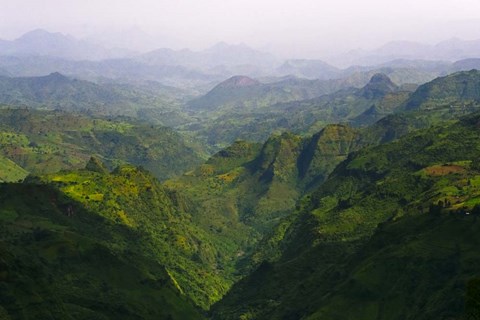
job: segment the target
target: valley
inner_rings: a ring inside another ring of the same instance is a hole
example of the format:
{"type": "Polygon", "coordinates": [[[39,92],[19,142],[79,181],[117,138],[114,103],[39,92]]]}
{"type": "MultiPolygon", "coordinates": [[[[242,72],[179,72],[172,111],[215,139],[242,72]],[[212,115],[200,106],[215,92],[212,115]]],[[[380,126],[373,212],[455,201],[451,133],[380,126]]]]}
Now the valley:
{"type": "Polygon", "coordinates": [[[38,29],[15,40],[0,42],[0,319],[18,319],[270,319],[400,320],[405,319],[480,319],[480,261],[478,232],[480,223],[480,65],[466,44],[455,42],[461,55],[451,55],[446,43],[418,48],[418,56],[394,56],[390,45],[356,58],[376,63],[338,67],[316,59],[280,59],[247,46],[220,43],[204,50],[157,49],[142,53],[107,48],[38,29]]]}

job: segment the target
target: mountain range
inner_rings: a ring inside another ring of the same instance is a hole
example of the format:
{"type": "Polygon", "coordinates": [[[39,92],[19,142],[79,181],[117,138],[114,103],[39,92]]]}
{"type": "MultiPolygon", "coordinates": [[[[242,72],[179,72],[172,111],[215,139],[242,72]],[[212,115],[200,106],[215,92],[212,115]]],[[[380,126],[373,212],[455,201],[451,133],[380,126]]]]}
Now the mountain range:
{"type": "Polygon", "coordinates": [[[103,78],[110,78],[126,80],[131,82],[139,79],[159,81],[166,85],[188,88],[197,88],[203,86],[210,86],[232,76],[242,74],[252,77],[280,77],[290,75],[311,79],[325,80],[358,77],[366,73],[371,74],[381,72],[389,74],[398,83],[424,83],[447,73],[466,70],[479,65],[470,59],[477,58],[478,41],[465,41],[454,39],[432,46],[414,43],[395,42],[370,52],[354,53],[339,58],[350,61],[341,65],[346,68],[337,68],[321,60],[293,59],[282,61],[271,54],[252,49],[243,44],[233,45],[222,42],[204,50],[194,51],[188,49],[176,50],[165,48],[158,49],[145,53],[138,53],[122,49],[110,49],[88,40],[79,40],[74,37],[39,29],[30,32],[12,41],[0,40],[0,74],[7,76],[41,76],[56,72],[83,79],[97,81],[103,78]],[[395,77],[389,73],[396,73],[395,77]]]}
{"type": "Polygon", "coordinates": [[[243,45],[219,44],[201,51],[158,49],[143,53],[114,49],[115,38],[108,44],[37,30],[12,41],[0,41],[0,319],[138,319],[261,320],[265,319],[406,320],[480,320],[480,239],[480,75],[476,41],[451,40],[434,46],[415,43],[392,43],[373,51],[352,53],[338,59],[357,59],[358,64],[339,68],[317,59],[279,59],[243,45]]]}
{"type": "Polygon", "coordinates": [[[401,59],[415,60],[419,59],[426,60],[434,60],[453,61],[471,58],[477,58],[480,47],[480,40],[464,40],[457,38],[452,38],[433,45],[409,41],[393,41],[373,50],[368,51],[364,50],[357,50],[332,58],[331,61],[344,66],[353,65],[370,65],[383,63],[394,60],[401,59]]]}

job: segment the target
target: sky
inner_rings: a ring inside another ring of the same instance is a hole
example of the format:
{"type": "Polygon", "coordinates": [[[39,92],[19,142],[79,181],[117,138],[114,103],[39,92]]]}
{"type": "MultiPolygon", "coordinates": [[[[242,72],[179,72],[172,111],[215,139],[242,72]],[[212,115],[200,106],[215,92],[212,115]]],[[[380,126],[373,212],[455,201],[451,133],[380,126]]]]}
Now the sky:
{"type": "Polygon", "coordinates": [[[360,48],[371,49],[393,40],[406,40],[433,43],[453,37],[465,39],[480,39],[480,0],[285,0],[14,0],[0,0],[0,38],[11,40],[30,30],[40,28],[53,32],[61,32],[80,37],[108,39],[116,43],[124,40],[132,45],[150,41],[148,45],[181,48],[202,49],[221,41],[235,44],[244,43],[256,48],[270,51],[281,55],[310,57],[334,54],[360,48]],[[136,40],[128,39],[127,35],[135,36],[136,40]],[[140,35],[139,30],[146,34],[140,35]]]}

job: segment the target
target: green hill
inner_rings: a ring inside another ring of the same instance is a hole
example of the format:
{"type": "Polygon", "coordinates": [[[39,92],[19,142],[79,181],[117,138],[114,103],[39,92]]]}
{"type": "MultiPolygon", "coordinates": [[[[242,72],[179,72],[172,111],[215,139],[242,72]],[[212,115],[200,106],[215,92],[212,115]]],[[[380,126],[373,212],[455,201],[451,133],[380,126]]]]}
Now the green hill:
{"type": "Polygon", "coordinates": [[[56,72],[45,76],[33,77],[0,77],[0,103],[13,106],[57,110],[82,112],[97,115],[111,116],[119,115],[143,118],[150,121],[166,125],[170,125],[187,122],[189,118],[179,111],[181,104],[181,100],[185,94],[181,90],[157,84],[147,85],[149,84],[130,85],[112,82],[97,83],[71,78],[56,72]],[[145,117],[144,113],[148,113],[151,117],[145,117]],[[164,116],[169,115],[169,120],[164,116]]]}
{"type": "Polygon", "coordinates": [[[338,81],[326,81],[291,78],[270,83],[263,83],[246,76],[234,76],[220,83],[203,96],[194,99],[187,104],[188,109],[197,113],[202,111],[217,112],[234,111],[238,110],[243,111],[251,111],[260,108],[264,108],[280,102],[285,102],[310,98],[333,92],[345,86],[338,81]]]}
{"type": "Polygon", "coordinates": [[[419,87],[405,103],[404,108],[407,110],[420,109],[433,110],[441,108],[448,109],[460,109],[466,113],[478,108],[478,102],[480,98],[480,71],[476,70],[460,72],[443,77],[438,78],[419,87]]]}
{"type": "Polygon", "coordinates": [[[35,174],[52,173],[64,169],[83,168],[91,155],[95,154],[100,157],[112,168],[121,163],[130,163],[144,167],[161,179],[173,176],[193,167],[202,161],[199,155],[200,149],[169,128],[144,124],[137,121],[126,119],[96,118],[60,111],[42,111],[23,109],[13,109],[4,107],[0,109],[0,154],[14,162],[26,170],[35,174]]]}
{"type": "Polygon", "coordinates": [[[478,241],[473,239],[479,227],[476,216],[480,194],[476,181],[480,176],[477,165],[480,147],[477,126],[480,116],[472,116],[457,123],[414,132],[395,142],[361,150],[351,155],[333,171],[327,181],[300,202],[295,216],[288,217],[270,237],[269,245],[259,249],[278,250],[276,255],[263,254],[268,260],[259,266],[255,272],[234,286],[227,296],[213,308],[214,319],[252,318],[257,319],[325,319],[444,319],[461,316],[464,311],[464,296],[467,283],[479,275],[475,266],[478,257],[475,252],[478,241]]]}
{"type": "MultiPolygon", "coordinates": [[[[173,226],[186,219],[186,214],[176,209],[166,192],[153,184],[150,195],[134,199],[126,194],[126,190],[132,191],[151,180],[139,171],[128,170],[131,177],[84,172],[73,172],[51,177],[54,183],[40,184],[32,180],[24,184],[1,184],[0,226],[1,230],[0,245],[1,258],[0,267],[0,314],[5,319],[203,319],[191,300],[193,293],[185,294],[185,288],[172,265],[167,265],[162,255],[172,254],[173,249],[145,228],[151,230],[157,226],[173,226]],[[116,208],[117,201],[125,201],[131,206],[137,204],[135,212],[125,205],[125,211],[116,208]],[[100,202],[100,197],[110,198],[109,202],[100,202]],[[83,183],[79,187],[75,181],[83,183]],[[149,204],[149,211],[144,210],[149,204]]],[[[181,230],[171,228],[170,237],[175,237],[181,230]]]]}
{"type": "MultiPolygon", "coordinates": [[[[199,110],[199,118],[181,130],[197,134],[217,148],[230,141],[236,141],[201,164],[201,149],[192,141],[170,129],[122,117],[103,117],[56,111],[0,108],[0,181],[24,183],[0,183],[0,317],[15,319],[202,319],[208,316],[213,319],[336,319],[343,320],[458,319],[479,313],[478,232],[480,228],[480,114],[458,117],[476,108],[476,70],[441,78],[418,88],[413,94],[397,86],[386,76],[377,73],[363,89],[347,89],[313,99],[262,106],[231,106],[237,113],[220,106],[199,110]],[[447,100],[473,106],[458,108],[444,105],[447,100]],[[235,140],[239,134],[260,142],[235,140]]],[[[264,85],[248,78],[237,76],[213,90],[240,92],[264,85]]]]}
{"type": "Polygon", "coordinates": [[[290,131],[300,134],[314,134],[329,124],[351,122],[356,125],[365,125],[370,124],[391,113],[409,97],[410,92],[401,90],[385,75],[379,74],[373,76],[370,82],[362,88],[357,89],[353,88],[345,89],[329,94],[317,92],[316,96],[306,98],[295,94],[298,90],[302,93],[305,89],[280,89],[292,97],[284,100],[280,95],[269,89],[261,89],[267,86],[274,86],[275,84],[261,84],[249,81],[247,86],[224,86],[220,85],[205,96],[191,102],[191,109],[197,106],[196,115],[199,121],[195,123],[179,127],[182,132],[192,132],[208,144],[218,148],[224,147],[237,139],[241,139],[253,141],[265,141],[271,134],[286,131],[290,131]],[[372,107],[379,109],[379,114],[362,114],[372,107]],[[255,93],[249,91],[258,90],[263,95],[273,95],[273,99],[260,97],[255,93]]]}
{"type": "Polygon", "coordinates": [[[393,140],[416,128],[406,120],[398,116],[393,117],[369,129],[361,130],[344,125],[329,125],[312,137],[303,137],[289,133],[271,136],[263,145],[241,141],[237,141],[229,147],[212,156],[206,163],[180,177],[167,181],[166,186],[183,194],[194,202],[197,209],[193,222],[214,235],[219,244],[225,244],[228,250],[224,254],[231,257],[229,268],[232,272],[244,274],[259,263],[265,256],[274,255],[276,251],[269,252],[256,249],[257,245],[269,247],[268,242],[262,243],[264,237],[274,232],[278,225],[295,210],[298,201],[305,193],[314,189],[323,183],[339,163],[346,159],[351,152],[358,151],[363,147],[393,140]]]}

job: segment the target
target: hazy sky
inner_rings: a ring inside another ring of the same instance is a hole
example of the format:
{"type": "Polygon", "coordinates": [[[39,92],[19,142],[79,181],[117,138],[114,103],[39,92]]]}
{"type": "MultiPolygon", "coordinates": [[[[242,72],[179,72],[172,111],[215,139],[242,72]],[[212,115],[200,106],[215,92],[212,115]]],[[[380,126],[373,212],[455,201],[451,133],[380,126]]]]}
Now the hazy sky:
{"type": "Polygon", "coordinates": [[[289,0],[88,0],[0,0],[0,38],[12,39],[29,30],[39,28],[81,36],[90,35],[98,31],[104,35],[136,26],[157,39],[160,44],[173,47],[205,48],[220,40],[232,43],[244,42],[252,46],[291,55],[320,56],[355,48],[371,48],[392,40],[406,40],[435,42],[455,36],[467,39],[480,38],[480,0],[289,0]]]}

